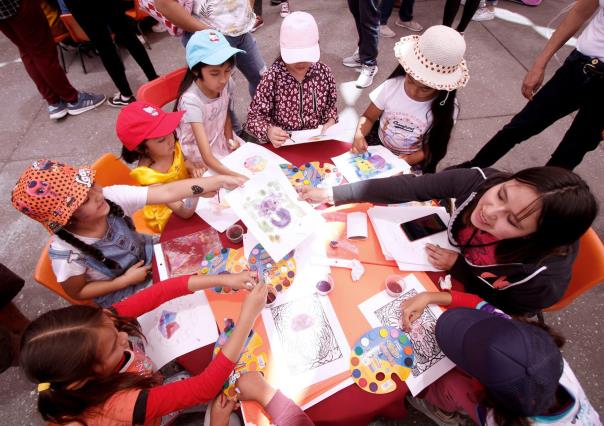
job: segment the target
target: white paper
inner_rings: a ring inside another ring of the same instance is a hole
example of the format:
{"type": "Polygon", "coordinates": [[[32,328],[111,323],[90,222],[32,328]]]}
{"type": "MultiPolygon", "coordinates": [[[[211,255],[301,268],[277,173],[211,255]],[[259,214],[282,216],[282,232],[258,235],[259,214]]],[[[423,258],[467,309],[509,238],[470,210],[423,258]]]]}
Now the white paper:
{"type": "Polygon", "coordinates": [[[410,167],[406,161],[400,158],[383,146],[369,146],[367,152],[362,154],[354,154],[349,151],[336,157],[332,158],[333,162],[344,176],[348,182],[352,183],[369,179],[389,177],[397,174],[410,172],[410,167]]]}
{"type": "Polygon", "coordinates": [[[224,232],[229,227],[234,224],[239,220],[239,216],[235,212],[227,203],[223,194],[221,193],[220,197],[217,195],[211,198],[200,197],[195,211],[204,221],[219,232],[224,232]]]}
{"type": "Polygon", "coordinates": [[[342,119],[341,121],[328,128],[325,133],[321,133],[322,127],[324,126],[320,126],[315,129],[302,130],[298,131],[291,131],[291,137],[282,146],[295,145],[330,140],[335,140],[345,142],[352,143],[354,138],[354,134],[356,130],[356,123],[352,123],[342,119]]]}
{"type": "Polygon", "coordinates": [[[330,388],[325,392],[319,395],[307,403],[300,407],[304,410],[304,411],[311,407],[328,398],[343,389],[355,383],[351,377],[350,377],[343,380],[336,385],[330,388]]]}
{"type": "Polygon", "coordinates": [[[291,397],[295,397],[296,393],[304,388],[349,370],[350,347],[328,297],[310,294],[297,298],[284,298],[281,304],[262,310],[262,316],[271,349],[274,372],[275,386],[291,397]]]}
{"type": "Polygon", "coordinates": [[[148,341],[144,343],[146,353],[154,363],[157,370],[174,359],[191,351],[216,342],[218,335],[215,319],[204,292],[200,291],[195,293],[177,298],[164,303],[155,309],[138,317],[143,333],[148,341]]]}
{"type": "Polygon", "coordinates": [[[379,206],[371,208],[367,211],[385,256],[388,258],[396,260],[401,270],[439,271],[429,263],[425,247],[427,243],[433,244],[449,250],[458,251],[458,249],[450,244],[446,231],[441,232],[415,241],[410,241],[400,227],[401,223],[435,213],[442,219],[444,223],[448,223],[450,219],[449,215],[443,207],[406,206],[400,207],[383,207],[379,206]],[[422,269],[408,269],[413,267],[422,269]]]}
{"type": "Polygon", "coordinates": [[[367,217],[366,213],[362,212],[352,212],[347,214],[347,239],[366,239],[368,235],[367,217]]]}
{"type": "Polygon", "coordinates": [[[159,277],[161,281],[167,280],[169,277],[168,273],[165,259],[162,248],[160,243],[153,245],[154,253],[154,257],[158,270],[159,277]]]}
{"type": "Polygon", "coordinates": [[[222,164],[232,170],[251,178],[253,175],[263,172],[269,165],[290,164],[287,160],[260,145],[253,143],[247,143],[220,160],[222,164]]]}
{"type": "MultiPolygon", "coordinates": [[[[441,309],[434,305],[428,305],[421,317],[412,323],[412,329],[409,335],[414,347],[415,363],[406,382],[412,395],[415,396],[432,383],[454,367],[454,363],[446,357],[436,342],[435,331],[436,322],[442,313],[441,309]]],[[[405,288],[401,296],[393,298],[383,291],[361,303],[359,308],[372,327],[387,326],[399,326],[401,315],[400,306],[401,302],[415,295],[427,291],[414,275],[408,275],[405,279],[405,288]]]]}
{"type": "Polygon", "coordinates": [[[253,234],[275,261],[281,260],[284,256],[310,236],[315,228],[324,221],[320,214],[313,209],[308,203],[298,200],[298,195],[278,166],[270,165],[262,172],[255,175],[241,187],[229,192],[225,197],[233,209],[245,224],[249,232],[253,234]]]}

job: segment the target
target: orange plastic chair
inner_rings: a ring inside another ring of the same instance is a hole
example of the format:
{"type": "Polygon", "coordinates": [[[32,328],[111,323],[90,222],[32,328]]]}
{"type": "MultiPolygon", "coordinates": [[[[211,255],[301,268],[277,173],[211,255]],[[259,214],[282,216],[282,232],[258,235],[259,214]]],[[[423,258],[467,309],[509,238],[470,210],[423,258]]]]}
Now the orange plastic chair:
{"type": "Polygon", "coordinates": [[[185,75],[187,68],[181,68],[162,76],[141,86],[138,90],[136,97],[139,101],[143,101],[161,107],[175,100],[177,96],[179,86],[185,75]]]}
{"type": "Polygon", "coordinates": [[[87,72],[84,61],[83,54],[90,46],[90,39],[75,19],[72,14],[61,14],[60,17],[61,20],[67,29],[72,40],[77,44],[78,54],[80,58],[82,68],[85,75],[87,72]]]}
{"type": "Polygon", "coordinates": [[[132,19],[136,22],[137,28],[143,38],[145,46],[151,51],[151,47],[141,28],[140,22],[151,15],[146,12],[140,7],[139,0],[134,0],[133,4],[133,8],[125,11],[126,16],[132,19]]]}
{"type": "MultiPolygon", "coordinates": [[[[130,170],[125,164],[111,153],[107,153],[100,157],[92,166],[98,173],[94,181],[101,186],[106,186],[118,184],[123,184],[136,186],[140,185],[129,175],[130,170]]],[[[71,298],[57,281],[51,266],[51,262],[48,253],[49,242],[43,250],[38,260],[34,273],[34,279],[40,284],[46,287],[60,296],[72,304],[81,304],[92,305],[92,300],[78,300],[71,298]]],[[[147,226],[140,210],[133,215],[133,219],[136,229],[140,232],[151,234],[155,232],[147,226]]]]}

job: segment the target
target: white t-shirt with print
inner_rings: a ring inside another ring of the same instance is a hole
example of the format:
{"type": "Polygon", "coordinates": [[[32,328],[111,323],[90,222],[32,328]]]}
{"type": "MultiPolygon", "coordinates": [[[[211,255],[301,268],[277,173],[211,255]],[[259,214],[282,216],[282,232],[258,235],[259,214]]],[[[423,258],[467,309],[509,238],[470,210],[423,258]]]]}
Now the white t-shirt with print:
{"type": "Polygon", "coordinates": [[[195,0],[193,4],[192,15],[211,28],[215,29],[228,36],[238,36],[250,32],[254,25],[256,16],[250,4],[249,0],[195,0]]]}
{"type": "MultiPolygon", "coordinates": [[[[119,205],[123,210],[125,215],[132,216],[132,214],[146,205],[148,188],[149,187],[121,185],[114,185],[103,188],[103,194],[105,198],[119,205]]],[[[59,283],[64,282],[71,277],[86,274],[86,282],[92,281],[108,280],[108,277],[95,269],[89,268],[75,261],[70,262],[66,259],[51,259],[52,268],[59,283]]],[[[81,253],[80,251],[55,235],[51,244],[52,248],[58,250],[70,250],[75,253],[81,253]]],[[[87,244],[92,244],[99,240],[98,238],[85,237],[73,234],[78,238],[87,244]]]]}
{"type": "Polygon", "coordinates": [[[414,153],[422,149],[426,132],[430,129],[432,122],[431,104],[432,100],[420,102],[411,99],[404,90],[404,76],[400,76],[385,81],[369,94],[370,99],[376,107],[383,111],[380,118],[378,134],[383,145],[397,155],[414,153]]]}

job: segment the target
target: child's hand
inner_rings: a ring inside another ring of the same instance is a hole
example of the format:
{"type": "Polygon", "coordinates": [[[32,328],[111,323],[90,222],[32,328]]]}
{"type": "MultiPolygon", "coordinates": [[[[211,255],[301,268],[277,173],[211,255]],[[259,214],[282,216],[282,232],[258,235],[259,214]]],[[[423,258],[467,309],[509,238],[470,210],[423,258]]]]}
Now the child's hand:
{"type": "Polygon", "coordinates": [[[249,320],[251,325],[253,323],[266,304],[268,291],[267,285],[259,281],[254,287],[247,296],[241,308],[240,320],[249,320]]]}
{"type": "Polygon", "coordinates": [[[326,123],[323,124],[321,131],[321,135],[325,135],[326,131],[335,124],[335,120],[332,118],[333,119],[329,119],[326,123]]]}
{"type": "Polygon", "coordinates": [[[216,276],[222,286],[226,286],[232,289],[245,289],[250,290],[254,288],[258,281],[258,276],[256,271],[245,271],[240,273],[232,274],[222,274],[216,276]]]}
{"type": "Polygon", "coordinates": [[[221,183],[220,187],[231,190],[241,186],[249,179],[245,176],[241,174],[236,173],[235,175],[221,175],[221,183]]]}
{"type": "Polygon", "coordinates": [[[263,406],[267,405],[276,393],[276,389],[272,388],[259,372],[250,372],[242,375],[236,382],[236,386],[239,391],[239,398],[243,401],[251,400],[259,403],[263,406]]]}
{"type": "Polygon", "coordinates": [[[429,244],[429,243],[425,246],[428,257],[429,262],[435,267],[441,270],[450,270],[453,266],[457,260],[459,253],[454,251],[442,248],[437,245],[429,244]]]}
{"type": "Polygon", "coordinates": [[[232,139],[228,139],[227,142],[229,151],[233,151],[240,147],[240,143],[237,141],[232,139]]]}
{"type": "Polygon", "coordinates": [[[285,132],[282,128],[274,126],[268,129],[267,134],[268,139],[272,143],[275,148],[277,148],[284,144],[290,137],[289,133],[285,132]]]}
{"type": "Polygon", "coordinates": [[[428,297],[428,293],[420,293],[411,298],[406,300],[401,303],[401,316],[399,325],[405,332],[409,332],[411,329],[411,323],[418,319],[422,314],[427,306],[430,302],[428,297]]]}
{"type": "Polygon", "coordinates": [[[219,392],[221,393],[211,402],[210,419],[210,426],[228,426],[231,413],[235,410],[239,408],[239,403],[236,401],[230,400],[225,396],[223,392],[219,392]]]}
{"type": "Polygon", "coordinates": [[[317,188],[309,186],[304,186],[296,188],[298,193],[299,199],[306,201],[310,203],[314,203],[318,204],[327,202],[328,200],[327,190],[322,188],[317,188]]]}
{"type": "Polygon", "coordinates": [[[203,177],[203,176],[208,169],[207,167],[198,167],[191,169],[189,172],[192,178],[199,178],[203,177]]]}
{"type": "Polygon", "coordinates": [[[367,151],[368,145],[364,136],[355,136],[354,140],[352,145],[351,152],[355,154],[363,153],[367,151]]]}
{"type": "Polygon", "coordinates": [[[131,285],[140,283],[146,280],[151,271],[152,265],[144,265],[144,261],[142,260],[129,267],[123,275],[124,276],[125,288],[131,285]]]}

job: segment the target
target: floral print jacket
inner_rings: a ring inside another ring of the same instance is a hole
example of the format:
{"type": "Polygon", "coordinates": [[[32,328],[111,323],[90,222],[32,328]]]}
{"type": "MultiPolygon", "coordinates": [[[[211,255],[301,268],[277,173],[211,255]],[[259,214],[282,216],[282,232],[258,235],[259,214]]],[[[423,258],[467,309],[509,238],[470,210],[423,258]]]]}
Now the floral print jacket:
{"type": "Polygon", "coordinates": [[[307,72],[304,80],[300,83],[290,74],[282,60],[278,58],[263,76],[249,109],[247,124],[247,131],[257,137],[261,143],[268,142],[267,133],[268,127],[277,126],[287,131],[313,129],[317,128],[331,118],[337,121],[338,117],[336,106],[337,94],[334,76],[330,68],[321,62],[314,63],[307,72]]]}

